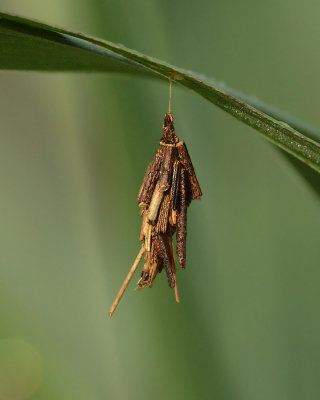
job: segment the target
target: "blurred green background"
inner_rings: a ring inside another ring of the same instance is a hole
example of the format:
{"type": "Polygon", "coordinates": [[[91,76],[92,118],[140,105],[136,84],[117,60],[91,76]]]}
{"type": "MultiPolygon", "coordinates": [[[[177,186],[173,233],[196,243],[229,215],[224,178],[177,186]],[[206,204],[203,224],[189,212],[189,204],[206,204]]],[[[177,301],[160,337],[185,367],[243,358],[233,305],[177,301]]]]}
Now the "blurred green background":
{"type": "MultiPolygon", "coordinates": [[[[284,157],[255,132],[199,97],[178,87],[174,87],[172,107],[178,136],[187,142],[204,195],[201,201],[192,203],[188,217],[188,258],[186,271],[178,271],[181,304],[177,305],[163,275],[159,276],[152,290],[134,291],[134,282],[130,285],[113,318],[107,318],[107,312],[139,249],[140,220],[136,197],[145,170],[157,147],[168,99],[167,83],[117,74],[30,73],[0,72],[0,178],[1,182],[0,203],[0,400],[7,400],[186,399],[231,399],[236,400],[319,399],[320,335],[319,200],[284,157]]],[[[81,0],[30,1],[1,0],[1,9],[87,33],[119,43],[180,66],[226,82],[229,86],[283,109],[313,125],[320,127],[318,98],[319,72],[320,2],[293,0],[245,1],[201,0],[190,2],[162,0],[135,1],[81,0]]]]}

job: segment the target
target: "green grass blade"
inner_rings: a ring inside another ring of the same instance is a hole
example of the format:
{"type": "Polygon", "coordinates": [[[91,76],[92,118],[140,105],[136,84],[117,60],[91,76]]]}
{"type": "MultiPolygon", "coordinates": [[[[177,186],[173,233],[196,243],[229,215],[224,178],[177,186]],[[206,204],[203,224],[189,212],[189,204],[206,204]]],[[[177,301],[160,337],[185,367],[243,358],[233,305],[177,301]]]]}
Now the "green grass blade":
{"type": "Polygon", "coordinates": [[[249,126],[262,134],[271,142],[320,173],[320,145],[317,133],[303,124],[289,116],[238,93],[214,85],[199,75],[173,66],[120,45],[79,33],[75,33],[64,29],[8,14],[0,13],[0,69],[15,70],[72,71],[117,71],[158,77],[168,78],[173,75],[177,83],[195,92],[249,126]]]}

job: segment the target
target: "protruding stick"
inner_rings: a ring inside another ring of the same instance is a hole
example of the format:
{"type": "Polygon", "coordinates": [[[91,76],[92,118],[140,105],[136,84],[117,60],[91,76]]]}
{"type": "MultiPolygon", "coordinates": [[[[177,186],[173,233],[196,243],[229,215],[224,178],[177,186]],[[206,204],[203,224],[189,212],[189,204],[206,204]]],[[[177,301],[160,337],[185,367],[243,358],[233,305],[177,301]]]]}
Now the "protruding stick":
{"type": "Polygon", "coordinates": [[[113,303],[109,311],[109,315],[111,318],[113,314],[123,295],[132,278],[132,277],[142,258],[144,253],[145,253],[145,248],[143,244],[130,270],[113,303]]]}
{"type": "Polygon", "coordinates": [[[177,303],[181,303],[180,302],[178,290],[177,281],[176,270],[176,266],[174,254],[173,248],[172,237],[169,240],[169,244],[172,261],[172,266],[174,281],[174,287],[175,299],[177,303]]]}
{"type": "Polygon", "coordinates": [[[180,300],[178,290],[176,275],[175,276],[175,285],[174,289],[175,295],[175,299],[177,303],[180,303],[180,300]]]}

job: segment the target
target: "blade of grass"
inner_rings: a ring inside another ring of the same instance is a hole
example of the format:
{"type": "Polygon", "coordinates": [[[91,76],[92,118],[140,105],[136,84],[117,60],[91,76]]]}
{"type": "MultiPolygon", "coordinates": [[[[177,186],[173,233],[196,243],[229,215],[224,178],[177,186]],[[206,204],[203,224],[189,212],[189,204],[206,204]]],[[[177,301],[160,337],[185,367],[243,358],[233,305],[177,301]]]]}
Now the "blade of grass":
{"type": "Polygon", "coordinates": [[[291,117],[242,94],[212,84],[203,77],[194,73],[173,66],[120,45],[107,41],[38,22],[13,15],[0,13],[0,69],[62,71],[116,71],[132,73],[158,78],[166,78],[173,77],[177,83],[195,92],[260,133],[271,142],[318,172],[320,172],[320,145],[317,132],[291,117]]]}

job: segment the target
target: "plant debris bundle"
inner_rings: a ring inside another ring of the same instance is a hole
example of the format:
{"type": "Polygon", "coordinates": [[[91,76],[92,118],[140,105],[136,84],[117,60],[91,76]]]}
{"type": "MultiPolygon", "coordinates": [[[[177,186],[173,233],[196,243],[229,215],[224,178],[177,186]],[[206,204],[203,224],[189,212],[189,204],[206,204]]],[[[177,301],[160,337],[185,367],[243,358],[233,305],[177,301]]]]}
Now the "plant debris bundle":
{"type": "Polygon", "coordinates": [[[176,267],[172,236],[176,233],[176,250],[181,268],[185,268],[186,264],[187,209],[192,200],[201,199],[202,193],[185,143],[179,140],[175,133],[173,116],[169,111],[164,118],[163,135],[160,141],[160,147],[148,167],[138,195],[138,204],[141,209],[142,223],[140,239],[143,243],[142,247],[109,313],[110,317],[114,311],[133,275],[133,274],[144,254],[144,264],[138,284],[138,290],[147,286],[152,287],[155,277],[164,269],[168,279],[169,286],[175,290],[176,301],[180,302],[177,288],[176,267]]]}

